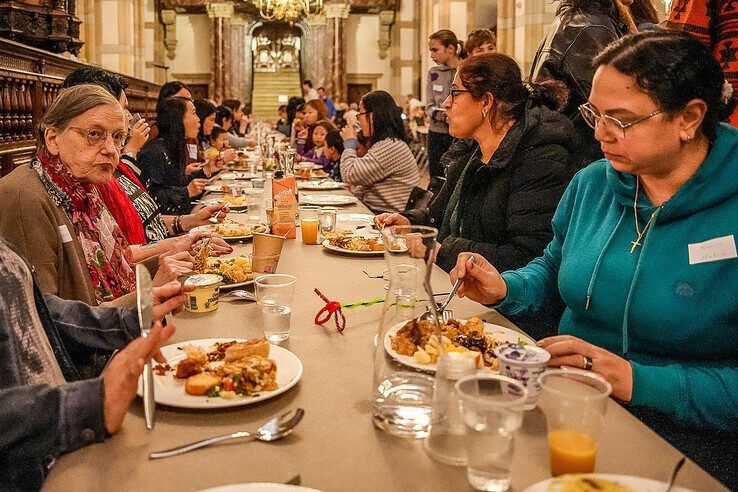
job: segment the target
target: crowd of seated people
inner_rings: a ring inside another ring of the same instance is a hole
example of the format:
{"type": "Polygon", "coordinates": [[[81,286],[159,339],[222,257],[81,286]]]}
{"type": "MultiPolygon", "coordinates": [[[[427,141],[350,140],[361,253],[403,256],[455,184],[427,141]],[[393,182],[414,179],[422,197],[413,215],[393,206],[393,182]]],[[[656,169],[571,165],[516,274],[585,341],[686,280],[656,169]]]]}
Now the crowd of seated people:
{"type": "MultiPolygon", "coordinates": [[[[552,355],[549,365],[589,369],[610,381],[615,399],[724,483],[738,487],[735,463],[715,450],[716,443],[738,443],[738,305],[730,287],[738,281],[734,239],[738,224],[738,130],[722,122],[736,107],[721,67],[706,47],[689,34],[654,28],[654,14],[647,0],[564,0],[526,78],[513,58],[495,51],[494,32],[474,30],[464,44],[446,29],[430,36],[429,49],[436,64],[429,74],[427,104],[409,100],[405,115],[391,94],[377,89],[364,95],[355,109],[305,82],[306,98],[294,97],[281,109],[276,129],[297,147],[298,161],[316,163],[334,179],[341,180],[374,214],[377,227],[418,223],[439,229],[435,263],[462,283],[458,294],[492,307],[519,323],[552,355]],[[408,143],[410,123],[429,129],[429,151],[439,158],[430,173],[446,179],[428,206],[406,210],[409,193],[422,182],[418,163],[408,143]],[[690,246],[712,240],[727,244],[722,257],[704,256],[690,246]],[[525,323],[542,312],[548,324],[525,323]]],[[[152,356],[174,330],[158,321],[184,303],[178,276],[193,269],[193,250],[205,234],[187,232],[229,210],[216,204],[191,212],[210,178],[235,156],[234,148],[251,146],[250,121],[239,100],[194,100],[186,85],[174,81],[161,86],[155,122],[147,122],[127,112],[126,80],[95,67],[71,73],[41,120],[36,159],[0,179],[0,284],[10,309],[0,309],[0,354],[12,363],[0,391],[0,488],[41,487],[48,465],[56,456],[104,439],[117,430],[135,394],[141,359],[152,356]],[[154,277],[157,323],[152,336],[141,340],[132,305],[136,263],[146,263],[154,277]],[[92,429],[94,434],[80,439],[81,429],[92,429]]],[[[230,246],[214,236],[215,252],[230,252],[230,246]]]]}

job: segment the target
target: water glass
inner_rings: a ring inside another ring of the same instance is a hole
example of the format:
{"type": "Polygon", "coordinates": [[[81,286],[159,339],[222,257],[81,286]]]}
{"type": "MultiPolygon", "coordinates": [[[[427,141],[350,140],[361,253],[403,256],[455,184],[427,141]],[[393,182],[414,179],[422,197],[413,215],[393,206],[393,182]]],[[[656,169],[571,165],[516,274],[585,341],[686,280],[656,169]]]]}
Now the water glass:
{"type": "Polygon", "coordinates": [[[555,476],[571,473],[594,473],[597,450],[597,439],[601,430],[607,410],[608,398],[612,390],[611,385],[601,376],[593,372],[575,369],[551,369],[540,375],[538,380],[541,387],[541,393],[538,403],[546,416],[550,457],[551,473],[555,476]]]}
{"type": "Polygon", "coordinates": [[[242,190],[243,195],[245,198],[245,202],[248,208],[247,211],[247,220],[253,222],[261,222],[261,214],[263,198],[262,199],[263,189],[252,188],[242,190]]]}
{"type": "Polygon", "coordinates": [[[455,385],[462,421],[466,427],[465,440],[467,455],[467,477],[470,484],[477,490],[499,492],[510,489],[510,475],[514,446],[514,437],[522,422],[527,391],[524,385],[514,379],[496,374],[475,374],[460,378],[455,385]],[[512,385],[518,390],[516,396],[507,390],[512,385]]]}
{"type": "Polygon", "coordinates": [[[322,207],[318,214],[321,235],[327,232],[335,232],[338,209],[335,207],[322,207]]]}
{"type": "Polygon", "coordinates": [[[296,277],[284,274],[261,275],[255,279],[255,292],[257,303],[260,307],[262,325],[267,339],[272,343],[279,343],[289,338],[292,304],[294,296],[296,277]]]}

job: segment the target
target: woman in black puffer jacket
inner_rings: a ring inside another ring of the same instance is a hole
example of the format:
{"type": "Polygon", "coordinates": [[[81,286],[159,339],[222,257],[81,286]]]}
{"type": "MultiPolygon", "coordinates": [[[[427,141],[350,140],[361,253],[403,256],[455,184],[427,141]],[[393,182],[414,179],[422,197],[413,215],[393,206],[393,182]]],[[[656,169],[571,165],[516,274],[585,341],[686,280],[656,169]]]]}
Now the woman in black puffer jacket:
{"type": "Polygon", "coordinates": [[[381,214],[374,219],[378,226],[409,223],[430,225],[439,229],[437,265],[449,272],[455,265],[458,253],[466,251],[477,252],[504,269],[521,267],[541,254],[552,238],[551,218],[561,197],[575,171],[572,161],[572,124],[564,115],[556,111],[565,101],[566,89],[562,83],[554,81],[530,85],[523,84],[519,67],[513,59],[499,52],[470,58],[461,64],[454,80],[450,95],[445,102],[450,131],[454,137],[466,139],[454,145],[455,156],[447,171],[448,180],[428,209],[407,211],[400,214],[381,214]]]}

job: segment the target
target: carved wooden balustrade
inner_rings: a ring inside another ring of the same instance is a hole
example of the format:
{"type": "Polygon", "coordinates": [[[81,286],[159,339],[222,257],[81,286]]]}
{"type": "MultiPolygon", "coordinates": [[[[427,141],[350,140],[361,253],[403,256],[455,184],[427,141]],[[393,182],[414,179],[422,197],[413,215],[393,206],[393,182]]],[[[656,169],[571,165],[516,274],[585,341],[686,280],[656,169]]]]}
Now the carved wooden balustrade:
{"type": "MultiPolygon", "coordinates": [[[[5,175],[18,165],[28,162],[35,155],[37,130],[42,115],[60,89],[61,83],[68,74],[84,64],[38,49],[0,38],[0,176],[5,175]]],[[[139,113],[149,121],[154,121],[156,103],[160,85],[126,76],[129,86],[126,92],[131,113],[139,113]]]]}

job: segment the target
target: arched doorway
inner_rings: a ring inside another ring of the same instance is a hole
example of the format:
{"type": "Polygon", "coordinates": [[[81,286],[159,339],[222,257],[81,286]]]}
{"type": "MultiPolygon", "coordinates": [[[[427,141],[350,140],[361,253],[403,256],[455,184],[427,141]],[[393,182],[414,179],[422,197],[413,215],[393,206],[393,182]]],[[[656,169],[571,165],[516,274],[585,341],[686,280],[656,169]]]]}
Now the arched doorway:
{"type": "Polygon", "coordinates": [[[279,106],[286,103],[290,96],[301,96],[301,64],[303,48],[303,31],[297,26],[292,26],[283,22],[259,22],[254,24],[249,34],[252,66],[252,113],[255,117],[270,120],[277,120],[279,106]]]}

